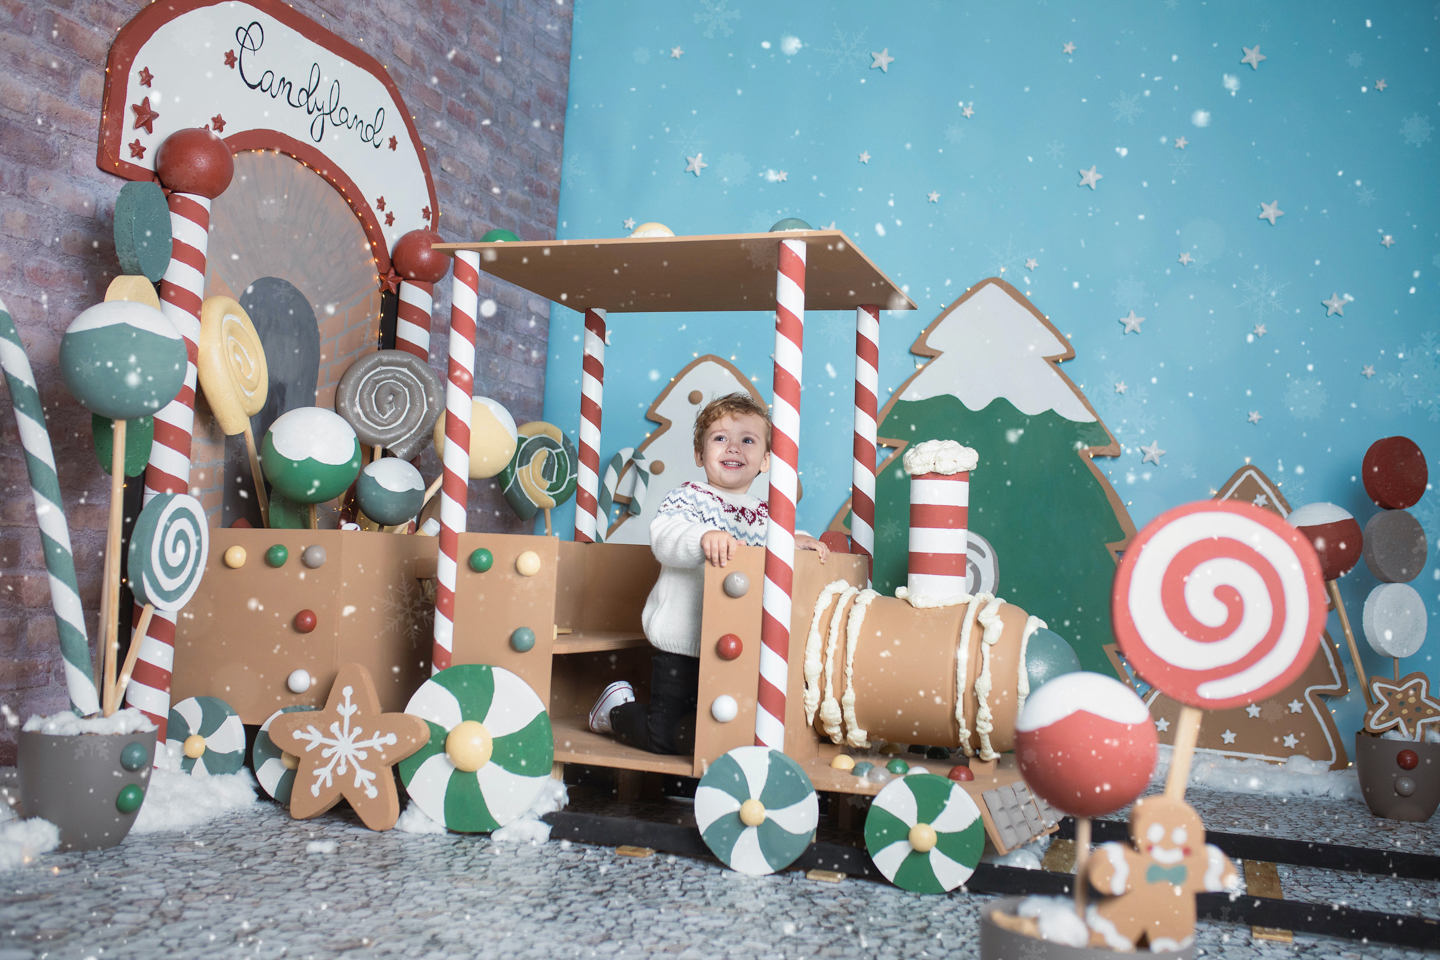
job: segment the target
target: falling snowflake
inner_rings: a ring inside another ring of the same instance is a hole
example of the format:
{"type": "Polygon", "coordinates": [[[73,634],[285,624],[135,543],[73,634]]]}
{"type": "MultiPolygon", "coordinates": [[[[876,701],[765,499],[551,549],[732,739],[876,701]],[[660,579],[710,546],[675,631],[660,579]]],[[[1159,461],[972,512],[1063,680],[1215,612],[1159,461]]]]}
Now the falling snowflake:
{"type": "Polygon", "coordinates": [[[1137,310],[1142,307],[1148,295],[1145,282],[1130,278],[1117,281],[1112,291],[1115,303],[1123,310],[1137,310]]]}
{"type": "Polygon", "coordinates": [[[1286,389],[1283,400],[1284,404],[1298,420],[1314,420],[1320,417],[1328,400],[1328,393],[1317,378],[1298,378],[1291,381],[1286,389]]]}
{"type": "Polygon", "coordinates": [[[1352,52],[1347,57],[1347,63],[1352,68],[1358,68],[1363,64],[1364,58],[1359,52],[1352,52]]]}
{"type": "Polygon", "coordinates": [[[712,168],[712,173],[720,177],[722,181],[730,183],[739,183],[746,179],[751,172],[752,168],[745,155],[738,152],[730,152],[720,156],[712,168]]]}
{"type": "Polygon", "coordinates": [[[1357,202],[1368,207],[1375,200],[1375,195],[1372,189],[1368,187],[1364,187],[1357,193],[1357,202]]]}
{"type": "Polygon", "coordinates": [[[1030,254],[1016,247],[1011,236],[1003,246],[988,246],[990,257],[989,273],[999,276],[1007,272],[1017,273],[1022,269],[1030,254]]]}
{"type": "Polygon", "coordinates": [[[1262,320],[1271,314],[1281,314],[1285,311],[1281,293],[1288,283],[1278,283],[1268,273],[1268,269],[1262,267],[1259,274],[1239,278],[1239,285],[1242,289],[1242,298],[1239,306],[1250,311],[1255,320],[1262,320]]]}
{"type": "Polygon", "coordinates": [[[399,741],[394,731],[381,736],[373,732],[367,739],[358,739],[364,730],[357,725],[352,732],[350,719],[360,708],[351,702],[354,687],[346,686],[341,690],[345,702],[334,709],[342,717],[342,723],[330,723],[330,736],[326,736],[312,723],[295,734],[296,740],[307,741],[306,754],[320,746],[322,750],[321,756],[329,761],[325,766],[317,766],[314,771],[315,783],[310,787],[312,795],[319,797],[322,785],[327,789],[333,786],[335,775],[346,775],[350,766],[354,768],[354,788],[363,788],[367,797],[374,799],[380,794],[374,783],[377,777],[377,771],[365,769],[360,763],[368,759],[370,750],[380,750],[399,741]]]}
{"type": "Polygon", "coordinates": [[[1423,117],[1417,113],[1413,113],[1410,117],[1405,120],[1400,131],[1404,136],[1405,142],[1418,147],[1431,139],[1433,128],[1429,121],[1428,115],[1423,117]]]}
{"type": "Polygon", "coordinates": [[[1053,159],[1062,159],[1065,155],[1065,147],[1062,141],[1056,140],[1048,144],[1046,150],[1048,155],[1053,159]]]}
{"type": "Polygon", "coordinates": [[[1169,161],[1173,183],[1176,178],[1187,177],[1192,164],[1186,153],[1182,151],[1176,151],[1169,161]]]}
{"type": "Polygon", "coordinates": [[[868,59],[864,46],[864,38],[867,31],[863,30],[852,36],[840,30],[837,23],[835,29],[835,37],[825,45],[816,47],[817,52],[824,56],[831,65],[830,78],[842,71],[853,74],[862,74],[868,67],[868,59]]]}
{"type": "Polygon", "coordinates": [[[1134,95],[1127,97],[1122,90],[1117,100],[1111,102],[1110,106],[1115,110],[1115,121],[1125,120],[1133,125],[1137,116],[1144,112],[1144,108],[1139,106],[1140,95],[1134,95]]]}
{"type": "Polygon", "coordinates": [[[1396,355],[1401,359],[1400,370],[1387,376],[1387,385],[1392,388],[1400,388],[1404,397],[1400,405],[1405,412],[1428,411],[1430,421],[1440,422],[1440,339],[1435,332],[1428,332],[1423,335],[1420,349],[1413,353],[1402,346],[1396,355]]]}
{"type": "Polygon", "coordinates": [[[723,36],[728,37],[735,32],[726,21],[739,19],[741,15],[740,11],[728,8],[729,0],[700,0],[701,5],[705,8],[702,12],[694,13],[694,20],[695,24],[705,24],[704,37],[713,39],[717,29],[723,31],[723,36]]]}
{"type": "Polygon", "coordinates": [[[964,129],[958,125],[952,124],[946,128],[945,137],[946,141],[953,144],[960,144],[963,140],[965,133],[964,129]]]}

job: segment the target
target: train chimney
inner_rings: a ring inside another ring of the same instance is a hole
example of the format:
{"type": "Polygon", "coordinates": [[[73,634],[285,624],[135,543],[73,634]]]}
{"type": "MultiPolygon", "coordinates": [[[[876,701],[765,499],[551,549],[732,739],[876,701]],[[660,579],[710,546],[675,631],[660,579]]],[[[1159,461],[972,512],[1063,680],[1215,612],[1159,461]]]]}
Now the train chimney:
{"type": "Polygon", "coordinates": [[[907,597],[914,606],[947,606],[967,598],[966,538],[968,523],[969,474],[979,461],[977,451],[952,440],[929,440],[909,447],[903,455],[903,468],[910,477],[910,513],[907,597]]]}

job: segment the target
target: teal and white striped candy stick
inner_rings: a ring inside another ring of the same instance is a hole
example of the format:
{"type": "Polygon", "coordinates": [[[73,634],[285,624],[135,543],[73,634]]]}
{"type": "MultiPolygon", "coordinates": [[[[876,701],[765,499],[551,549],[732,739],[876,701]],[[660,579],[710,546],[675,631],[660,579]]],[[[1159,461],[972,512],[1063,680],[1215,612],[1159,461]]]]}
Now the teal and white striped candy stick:
{"type": "Polygon", "coordinates": [[[100,709],[81,602],[78,593],[73,555],[59,487],[57,471],[42,405],[28,357],[6,305],[0,299],[0,364],[6,377],[26,459],[41,534],[72,711],[82,716],[96,713],[100,709]]]}

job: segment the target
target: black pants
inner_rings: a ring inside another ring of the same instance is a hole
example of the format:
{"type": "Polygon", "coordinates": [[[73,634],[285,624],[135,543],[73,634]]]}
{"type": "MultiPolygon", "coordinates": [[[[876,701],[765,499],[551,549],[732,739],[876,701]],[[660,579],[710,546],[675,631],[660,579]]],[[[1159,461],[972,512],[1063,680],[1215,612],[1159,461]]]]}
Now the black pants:
{"type": "Polygon", "coordinates": [[[650,703],[630,702],[614,708],[610,714],[610,723],[617,738],[626,745],[656,754],[693,754],[698,688],[699,658],[660,651],[653,653],[650,703]]]}

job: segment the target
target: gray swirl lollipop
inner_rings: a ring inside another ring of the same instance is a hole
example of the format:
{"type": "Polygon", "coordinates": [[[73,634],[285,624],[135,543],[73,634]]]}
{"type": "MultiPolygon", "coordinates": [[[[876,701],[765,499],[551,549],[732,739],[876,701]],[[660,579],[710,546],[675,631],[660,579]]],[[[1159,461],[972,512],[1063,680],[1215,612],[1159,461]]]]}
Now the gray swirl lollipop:
{"type": "Polygon", "coordinates": [[[437,375],[426,362],[407,352],[399,350],[382,350],[360,358],[347,369],[338,384],[334,410],[353,427],[361,442],[368,446],[383,447],[402,460],[412,459],[429,440],[433,426],[444,409],[444,391],[437,375]]]}

